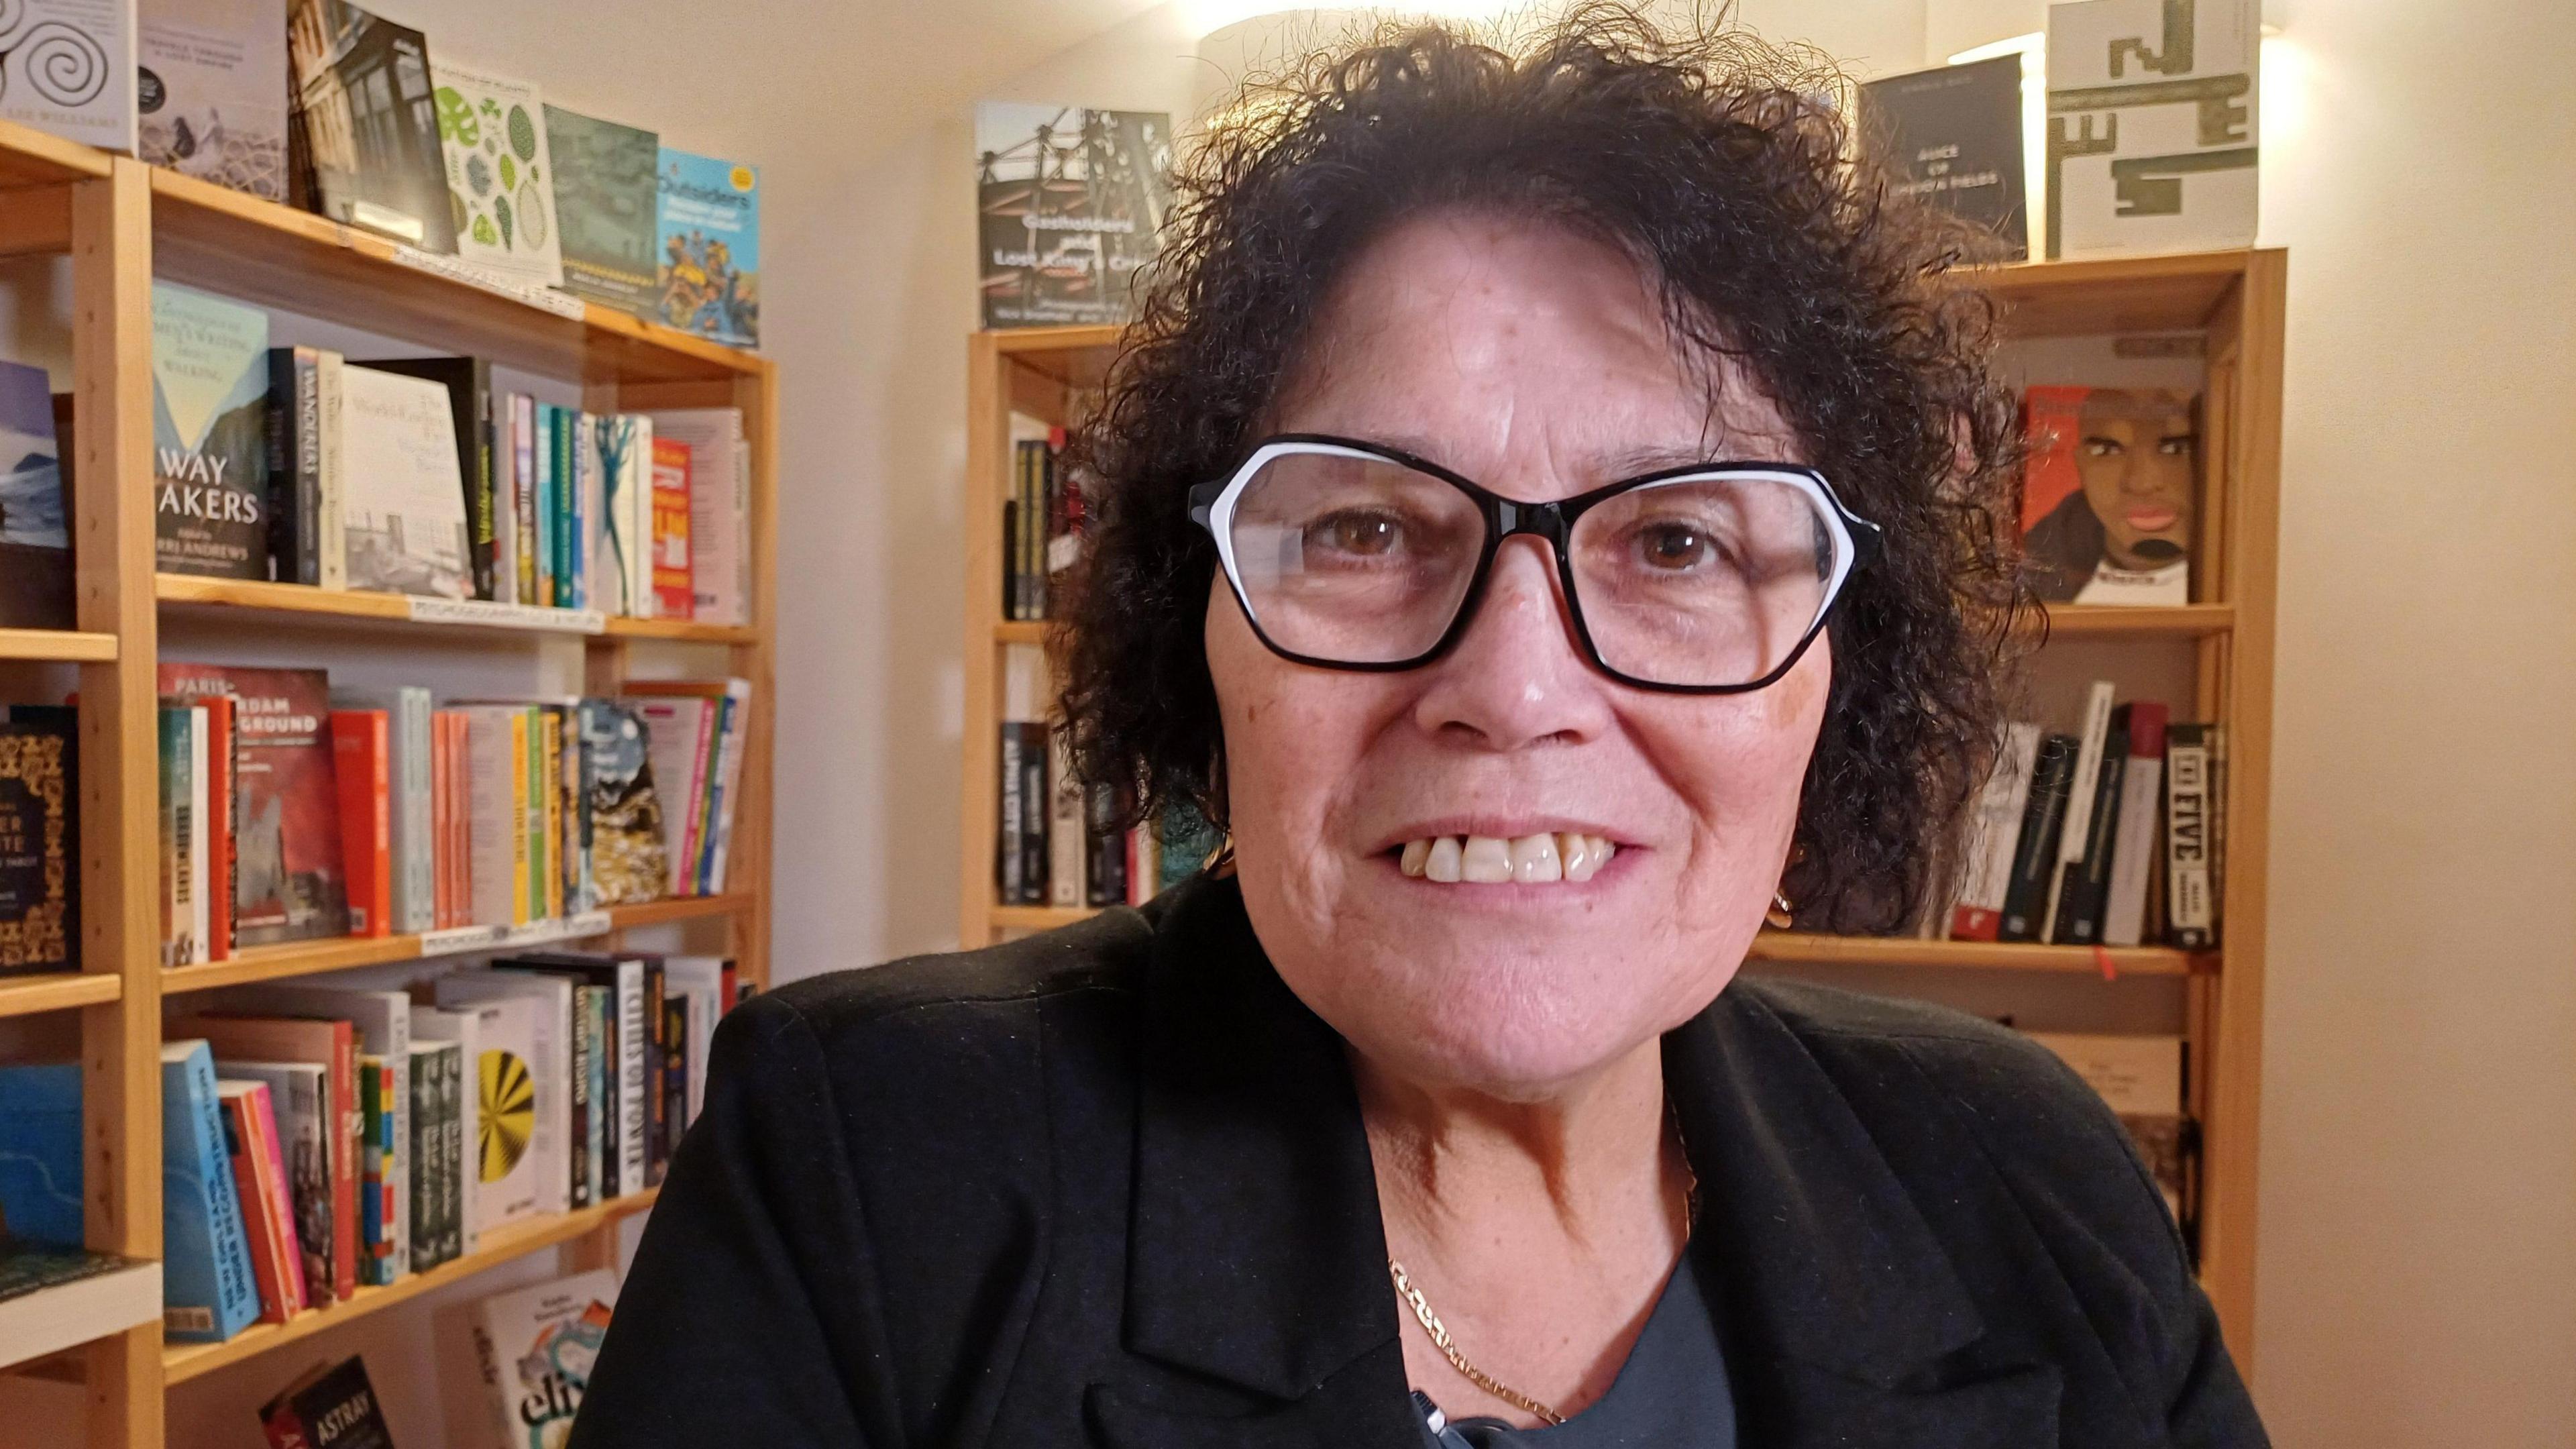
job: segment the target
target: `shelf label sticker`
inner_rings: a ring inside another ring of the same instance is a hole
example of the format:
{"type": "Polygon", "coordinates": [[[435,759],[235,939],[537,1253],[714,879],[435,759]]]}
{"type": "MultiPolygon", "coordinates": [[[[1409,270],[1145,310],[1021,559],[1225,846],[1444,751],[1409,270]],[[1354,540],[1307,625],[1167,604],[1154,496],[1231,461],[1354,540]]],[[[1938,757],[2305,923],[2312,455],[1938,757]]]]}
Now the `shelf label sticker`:
{"type": "Polygon", "coordinates": [[[414,247],[397,243],[392,250],[393,260],[402,265],[467,285],[576,322],[586,319],[585,305],[579,298],[549,287],[504,276],[457,257],[429,253],[414,247]]]}
{"type": "Polygon", "coordinates": [[[597,635],[605,632],[605,616],[597,609],[568,609],[477,600],[413,596],[409,600],[409,618],[416,623],[451,624],[597,635]]]}
{"type": "Polygon", "coordinates": [[[507,950],[558,941],[604,935],[615,928],[608,911],[595,908],[566,917],[541,920],[517,926],[498,925],[457,927],[423,933],[420,938],[423,958],[490,950],[507,950]]]}

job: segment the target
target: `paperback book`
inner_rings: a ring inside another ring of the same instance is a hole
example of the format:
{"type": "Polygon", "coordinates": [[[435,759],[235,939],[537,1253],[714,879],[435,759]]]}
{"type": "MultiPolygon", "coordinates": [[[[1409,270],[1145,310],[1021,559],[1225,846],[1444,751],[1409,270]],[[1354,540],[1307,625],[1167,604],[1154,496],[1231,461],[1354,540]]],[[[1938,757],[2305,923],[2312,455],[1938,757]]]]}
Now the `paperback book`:
{"type": "Polygon", "coordinates": [[[335,1366],[317,1365],[260,1407],[260,1418],[271,1449],[393,1449],[393,1439],[361,1358],[353,1357],[335,1366]]]}
{"type": "Polygon", "coordinates": [[[657,222],[659,241],[657,321],[735,346],[754,347],[759,341],[759,175],[754,167],[664,147],[659,150],[657,222]]]}
{"type": "Polygon", "coordinates": [[[136,22],[132,0],[12,0],[0,6],[0,118],[100,149],[129,152],[136,150],[136,22]]]}
{"type": "Polygon", "coordinates": [[[490,1417],[484,1442],[496,1449],[559,1449],[569,1434],[612,1316],[617,1283],[612,1270],[596,1270],[485,1298],[474,1307],[472,1330],[479,1373],[487,1395],[490,1417]]]}
{"type": "Polygon", "coordinates": [[[0,705],[0,975],[77,970],[80,933],[78,904],[79,812],[76,711],[68,707],[0,705]]]}
{"type": "Polygon", "coordinates": [[[455,253],[456,235],[440,146],[428,48],[422,32],[393,23],[345,0],[289,0],[288,30],[295,136],[300,141],[314,208],[329,217],[437,254],[455,253]]]}
{"type": "Polygon", "coordinates": [[[2025,555],[2033,586],[2045,601],[2088,605],[2181,605],[2189,602],[2200,448],[2198,398],[2182,390],[2033,386],[2024,393],[2024,424],[2027,443],[2021,520],[2025,555]]]}
{"type": "Polygon", "coordinates": [[[288,93],[286,0],[144,0],[140,7],[137,154],[146,162],[265,199],[283,202],[288,198],[288,93]]]}
{"type": "Polygon", "coordinates": [[[2076,0],[2047,7],[2047,256],[2052,259],[2127,252],[2166,252],[2251,246],[2256,239],[2258,136],[2257,91],[2261,13],[2259,0],[2076,0]]]}
{"type": "Polygon", "coordinates": [[[437,120],[448,189],[458,223],[458,256],[513,278],[546,286],[562,283],[560,244],[553,217],[553,168],[543,123],[544,109],[537,86],[441,62],[436,77],[437,120]]]}
{"type": "Polygon", "coordinates": [[[543,109],[552,165],[563,285],[576,296],[642,316],[655,316],[657,221],[656,177],[659,152],[658,134],[547,105],[543,109]]]}
{"type": "Polygon", "coordinates": [[[976,112],[979,259],[985,327],[1124,324],[1133,315],[1133,276],[1156,255],[1159,229],[1171,204],[1171,132],[1168,114],[984,101],[976,112]]]}
{"type": "Polygon", "coordinates": [[[582,765],[591,820],[593,872],[599,906],[647,902],[663,898],[670,877],[663,811],[656,791],[649,732],[636,709],[610,700],[584,699],[578,707],[583,748],[582,765]]]}
{"type": "Polygon", "coordinates": [[[155,282],[152,291],[156,558],[159,570],[246,579],[266,578],[269,544],[266,413],[269,385],[267,317],[263,311],[175,284],[155,282]]]}
{"type": "Polygon", "coordinates": [[[237,730],[234,822],[234,944],[248,946],[344,935],[348,924],[327,679],[321,670],[266,670],[188,663],[163,663],[158,686],[167,695],[223,694],[234,697],[237,730]]]}
{"type": "Polygon", "coordinates": [[[343,522],[349,588],[458,599],[473,597],[472,551],[457,438],[448,390],[437,383],[366,366],[349,365],[343,375],[345,492],[343,522]]]}
{"type": "Polygon", "coordinates": [[[2022,261],[2030,252],[2025,202],[2022,56],[2015,54],[1869,81],[1860,87],[1863,148],[1888,171],[1893,193],[1945,209],[1991,240],[1991,250],[1976,259],[2022,261]]]}
{"type": "Polygon", "coordinates": [[[70,628],[74,621],[68,506],[53,401],[45,369],[0,360],[0,628],[70,628]]]}

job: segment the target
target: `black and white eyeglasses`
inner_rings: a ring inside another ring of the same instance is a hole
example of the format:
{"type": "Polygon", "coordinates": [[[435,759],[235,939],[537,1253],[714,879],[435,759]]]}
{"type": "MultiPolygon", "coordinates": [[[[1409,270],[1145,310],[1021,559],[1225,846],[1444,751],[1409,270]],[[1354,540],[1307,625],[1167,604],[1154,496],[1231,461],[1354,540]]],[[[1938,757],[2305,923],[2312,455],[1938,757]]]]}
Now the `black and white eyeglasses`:
{"type": "Polygon", "coordinates": [[[1849,577],[1878,552],[1880,528],[1846,510],[1821,474],[1802,466],[1770,462],[1707,462],[1655,471],[1550,503],[1510,500],[1432,462],[1374,443],[1313,433],[1264,438],[1231,477],[1191,489],[1191,518],[1214,537],[1225,576],[1258,638],[1277,655],[1305,665],[1367,671],[1409,670],[1437,658],[1464,634],[1503,540],[1526,532],[1552,547],[1577,640],[1594,667],[1631,686],[1688,694],[1756,691],[1784,676],[1816,638],[1849,577]]]}

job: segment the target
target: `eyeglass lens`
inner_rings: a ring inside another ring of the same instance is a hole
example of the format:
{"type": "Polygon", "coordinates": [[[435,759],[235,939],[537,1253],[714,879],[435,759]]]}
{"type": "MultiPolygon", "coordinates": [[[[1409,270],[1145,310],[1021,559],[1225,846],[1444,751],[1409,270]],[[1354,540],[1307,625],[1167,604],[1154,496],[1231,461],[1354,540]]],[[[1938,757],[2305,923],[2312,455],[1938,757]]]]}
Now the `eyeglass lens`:
{"type": "MultiPolygon", "coordinates": [[[[1823,608],[1835,558],[1830,519],[1818,497],[1780,478],[1720,474],[1679,478],[1615,494],[1580,515],[1565,546],[1579,612],[1602,663],[1618,674],[1652,683],[1702,687],[1749,683],[1771,674],[1807,634],[1823,608]]],[[[1287,452],[1268,459],[1239,491],[1229,524],[1235,579],[1254,620],[1277,648],[1333,664],[1394,664],[1422,657],[1440,642],[1457,617],[1485,546],[1486,522],[1478,502],[1443,479],[1382,459],[1341,453],[1287,452]]]]}

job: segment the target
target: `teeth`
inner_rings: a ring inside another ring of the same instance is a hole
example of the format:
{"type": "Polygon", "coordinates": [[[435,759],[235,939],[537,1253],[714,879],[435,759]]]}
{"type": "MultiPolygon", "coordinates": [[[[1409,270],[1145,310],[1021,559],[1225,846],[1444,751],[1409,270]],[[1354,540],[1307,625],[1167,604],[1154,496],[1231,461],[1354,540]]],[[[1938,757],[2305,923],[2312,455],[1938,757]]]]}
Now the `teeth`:
{"type": "Polygon", "coordinates": [[[1400,851],[1399,866],[1404,875],[1440,883],[1518,883],[1581,882],[1591,879],[1614,856],[1615,848],[1606,837],[1567,832],[1539,833],[1512,839],[1481,836],[1442,836],[1408,841],[1400,851]]]}

